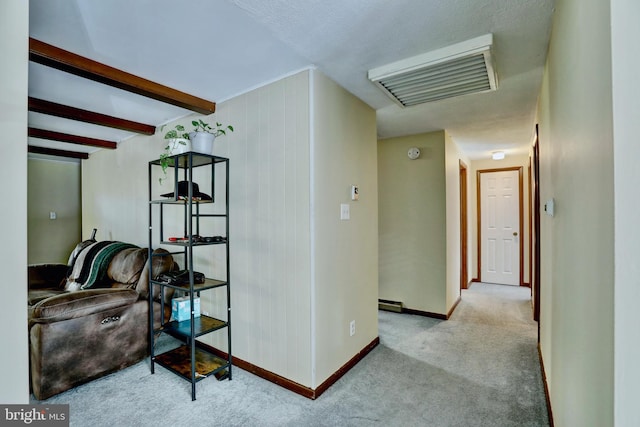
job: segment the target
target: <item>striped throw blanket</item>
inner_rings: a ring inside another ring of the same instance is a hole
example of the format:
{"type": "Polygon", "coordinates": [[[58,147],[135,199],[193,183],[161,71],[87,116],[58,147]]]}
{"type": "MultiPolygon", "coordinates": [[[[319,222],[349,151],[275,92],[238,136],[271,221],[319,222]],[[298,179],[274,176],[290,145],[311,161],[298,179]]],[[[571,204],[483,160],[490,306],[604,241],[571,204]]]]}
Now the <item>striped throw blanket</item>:
{"type": "Polygon", "coordinates": [[[128,243],[109,241],[101,241],[90,245],[83,250],[77,260],[72,273],[68,279],[67,284],[67,289],[71,288],[80,289],[87,289],[99,284],[105,278],[110,262],[116,254],[125,249],[139,247],[128,243]]]}

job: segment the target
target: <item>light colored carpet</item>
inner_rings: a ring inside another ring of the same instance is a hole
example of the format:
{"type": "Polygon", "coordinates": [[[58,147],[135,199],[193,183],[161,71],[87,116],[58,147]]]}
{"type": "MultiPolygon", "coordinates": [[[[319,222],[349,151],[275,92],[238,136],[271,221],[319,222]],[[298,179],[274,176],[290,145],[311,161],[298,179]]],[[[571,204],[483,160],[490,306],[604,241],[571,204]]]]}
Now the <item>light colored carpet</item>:
{"type": "Polygon", "coordinates": [[[319,398],[311,401],[235,367],[232,381],[203,380],[197,386],[197,401],[190,401],[190,384],[160,367],[151,376],[147,361],[53,397],[46,403],[69,403],[72,426],[273,426],[548,426],[548,421],[536,343],[537,325],[531,320],[530,289],[497,285],[473,284],[469,290],[463,291],[462,300],[449,321],[443,321],[412,315],[380,312],[379,323],[380,345],[319,398]]]}

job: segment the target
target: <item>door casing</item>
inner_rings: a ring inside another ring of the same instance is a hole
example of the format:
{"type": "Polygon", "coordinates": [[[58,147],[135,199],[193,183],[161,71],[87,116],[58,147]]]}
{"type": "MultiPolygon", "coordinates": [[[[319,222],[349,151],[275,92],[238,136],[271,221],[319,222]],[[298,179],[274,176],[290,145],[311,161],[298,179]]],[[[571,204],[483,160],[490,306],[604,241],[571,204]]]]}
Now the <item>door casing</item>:
{"type": "Polygon", "coordinates": [[[540,306],[541,302],[540,297],[541,289],[540,276],[541,272],[540,267],[541,248],[540,237],[540,224],[541,220],[540,215],[541,204],[540,197],[540,163],[538,126],[536,124],[536,130],[533,148],[533,217],[533,234],[529,237],[534,241],[532,257],[533,261],[533,270],[530,272],[533,297],[533,316],[535,321],[538,321],[538,341],[540,337],[540,326],[539,322],[540,316],[540,306]]]}
{"type": "Polygon", "coordinates": [[[460,289],[468,289],[468,222],[467,216],[468,214],[467,197],[467,165],[459,159],[460,200],[460,289]]]}
{"type": "Polygon", "coordinates": [[[519,240],[519,285],[524,287],[524,261],[523,214],[523,166],[515,166],[511,167],[479,170],[476,173],[477,225],[477,268],[478,280],[482,282],[482,259],[481,244],[482,240],[481,219],[481,175],[485,173],[509,171],[518,171],[519,204],[519,236],[521,237],[519,240]]]}

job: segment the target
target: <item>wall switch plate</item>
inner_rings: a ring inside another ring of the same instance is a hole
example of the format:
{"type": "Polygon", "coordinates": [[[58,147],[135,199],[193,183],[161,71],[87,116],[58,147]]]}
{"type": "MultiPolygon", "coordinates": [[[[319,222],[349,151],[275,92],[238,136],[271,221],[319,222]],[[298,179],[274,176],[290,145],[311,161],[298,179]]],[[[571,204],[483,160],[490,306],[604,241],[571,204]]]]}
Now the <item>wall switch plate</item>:
{"type": "Polygon", "coordinates": [[[355,320],[352,320],[350,323],[350,336],[354,336],[356,331],[355,320]]]}
{"type": "Polygon", "coordinates": [[[349,220],[350,218],[350,205],[348,204],[341,204],[340,207],[340,219],[343,220],[349,220]]]}
{"type": "Polygon", "coordinates": [[[356,185],[352,185],[351,190],[351,200],[353,201],[357,201],[359,198],[359,187],[356,185]]]}
{"type": "Polygon", "coordinates": [[[554,216],[555,212],[555,202],[553,198],[551,198],[545,203],[544,208],[546,214],[552,217],[554,216]]]}
{"type": "Polygon", "coordinates": [[[55,211],[51,211],[49,214],[49,219],[53,220],[57,219],[57,215],[55,211]]]}

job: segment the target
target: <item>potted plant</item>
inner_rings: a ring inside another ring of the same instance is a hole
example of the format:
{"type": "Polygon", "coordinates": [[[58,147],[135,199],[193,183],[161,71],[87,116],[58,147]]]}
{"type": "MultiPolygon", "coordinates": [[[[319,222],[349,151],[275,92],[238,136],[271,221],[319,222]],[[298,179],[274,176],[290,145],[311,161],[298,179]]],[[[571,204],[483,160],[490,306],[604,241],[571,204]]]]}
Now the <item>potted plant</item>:
{"type": "MultiPolygon", "coordinates": [[[[170,157],[184,152],[193,151],[206,154],[213,154],[213,142],[215,138],[221,135],[226,135],[227,131],[234,131],[233,126],[229,125],[225,127],[221,123],[217,122],[212,126],[200,119],[191,122],[194,127],[193,132],[187,132],[184,126],[180,124],[176,125],[165,133],[164,138],[168,142],[159,158],[161,167],[165,178],[166,178],[166,170],[170,163],[170,157]]],[[[159,129],[163,132],[165,124],[159,129]]],[[[164,177],[159,179],[161,184],[164,177]]]]}
{"type": "MultiPolygon", "coordinates": [[[[165,133],[164,138],[167,142],[167,144],[164,149],[159,158],[163,174],[166,178],[166,170],[168,167],[170,162],[169,157],[191,150],[191,143],[189,139],[189,134],[183,125],[179,124],[165,133]]],[[[161,184],[164,178],[160,178],[159,181],[161,184]]],[[[166,127],[163,124],[161,131],[166,127]]]]}
{"type": "Polygon", "coordinates": [[[192,125],[195,127],[193,132],[189,133],[189,138],[192,143],[192,149],[197,152],[209,154],[212,154],[213,150],[213,143],[216,137],[222,135],[226,135],[227,130],[233,132],[234,130],[231,125],[224,127],[221,123],[217,122],[212,126],[200,119],[192,121],[192,125]]]}

